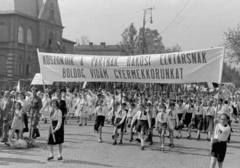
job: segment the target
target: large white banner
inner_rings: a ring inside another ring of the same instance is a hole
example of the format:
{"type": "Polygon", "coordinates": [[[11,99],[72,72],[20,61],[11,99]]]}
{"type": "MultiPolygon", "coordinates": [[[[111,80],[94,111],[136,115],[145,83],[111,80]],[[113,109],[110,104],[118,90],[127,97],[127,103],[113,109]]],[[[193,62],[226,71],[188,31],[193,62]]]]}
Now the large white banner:
{"type": "Polygon", "coordinates": [[[127,82],[150,83],[181,83],[204,82],[213,82],[220,83],[222,74],[222,66],[224,54],[224,48],[220,47],[216,48],[200,50],[161,54],[153,54],[130,56],[112,56],[80,55],[38,52],[39,63],[43,79],[50,81],[55,81],[74,82],[78,81],[97,82],[104,82],[108,81],[115,82],[127,82]]]}

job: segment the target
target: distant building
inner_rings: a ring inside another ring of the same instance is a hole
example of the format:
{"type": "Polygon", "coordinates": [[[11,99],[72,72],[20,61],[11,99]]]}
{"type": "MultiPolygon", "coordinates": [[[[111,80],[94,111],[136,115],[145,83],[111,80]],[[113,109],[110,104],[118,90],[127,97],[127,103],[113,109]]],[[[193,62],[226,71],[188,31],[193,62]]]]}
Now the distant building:
{"type": "Polygon", "coordinates": [[[90,41],[89,45],[75,45],[74,49],[74,53],[76,54],[85,55],[103,55],[116,56],[121,55],[121,53],[116,45],[106,45],[106,43],[105,42],[101,42],[100,45],[93,45],[92,41],[91,43],[90,41]]]}
{"type": "Polygon", "coordinates": [[[62,24],[60,12],[58,2],[58,0],[0,0],[0,79],[6,79],[15,81],[19,79],[25,79],[32,78],[35,74],[40,72],[38,59],[37,54],[37,48],[42,52],[52,52],[56,53],[60,52],[73,53],[73,46],[75,43],[69,40],[62,38],[63,30],[64,28],[62,24]]]}

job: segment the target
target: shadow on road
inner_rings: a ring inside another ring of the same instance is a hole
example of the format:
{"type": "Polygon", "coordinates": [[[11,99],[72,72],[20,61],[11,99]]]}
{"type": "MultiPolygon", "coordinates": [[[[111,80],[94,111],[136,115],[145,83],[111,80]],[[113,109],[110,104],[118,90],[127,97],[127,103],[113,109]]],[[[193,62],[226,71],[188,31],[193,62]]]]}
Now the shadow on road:
{"type": "Polygon", "coordinates": [[[22,163],[35,164],[33,163],[41,164],[45,164],[45,162],[41,162],[37,160],[26,159],[20,158],[11,158],[7,157],[9,158],[0,157],[0,162],[1,165],[2,163],[1,162],[5,162],[16,163],[22,163]]]}
{"type": "Polygon", "coordinates": [[[69,164],[73,163],[76,164],[89,165],[94,166],[109,167],[116,167],[114,166],[109,165],[98,163],[85,161],[77,160],[64,160],[63,163],[69,164]]]}

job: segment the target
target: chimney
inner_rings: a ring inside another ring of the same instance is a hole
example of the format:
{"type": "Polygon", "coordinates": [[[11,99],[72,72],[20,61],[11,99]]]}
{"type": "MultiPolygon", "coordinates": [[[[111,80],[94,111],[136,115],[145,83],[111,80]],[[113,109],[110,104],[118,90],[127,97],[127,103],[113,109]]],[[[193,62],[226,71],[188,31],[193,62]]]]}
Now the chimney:
{"type": "Polygon", "coordinates": [[[92,47],[93,46],[93,42],[89,42],[89,46],[92,47]]]}
{"type": "Polygon", "coordinates": [[[106,43],[105,42],[101,42],[100,45],[103,47],[105,47],[106,43]]]}

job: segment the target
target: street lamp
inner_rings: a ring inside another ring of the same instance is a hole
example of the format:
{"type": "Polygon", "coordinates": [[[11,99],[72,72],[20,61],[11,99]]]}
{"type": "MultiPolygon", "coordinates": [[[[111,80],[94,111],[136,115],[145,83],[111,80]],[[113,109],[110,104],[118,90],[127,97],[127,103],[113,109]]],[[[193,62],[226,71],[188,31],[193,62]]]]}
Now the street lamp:
{"type": "Polygon", "coordinates": [[[150,24],[153,24],[152,17],[152,10],[156,9],[154,8],[156,7],[152,7],[150,8],[144,9],[143,24],[143,34],[142,49],[142,54],[146,53],[145,52],[145,24],[148,23],[146,22],[150,20],[150,24]],[[150,17],[147,21],[146,19],[146,15],[149,10],[150,12],[150,17]]]}

